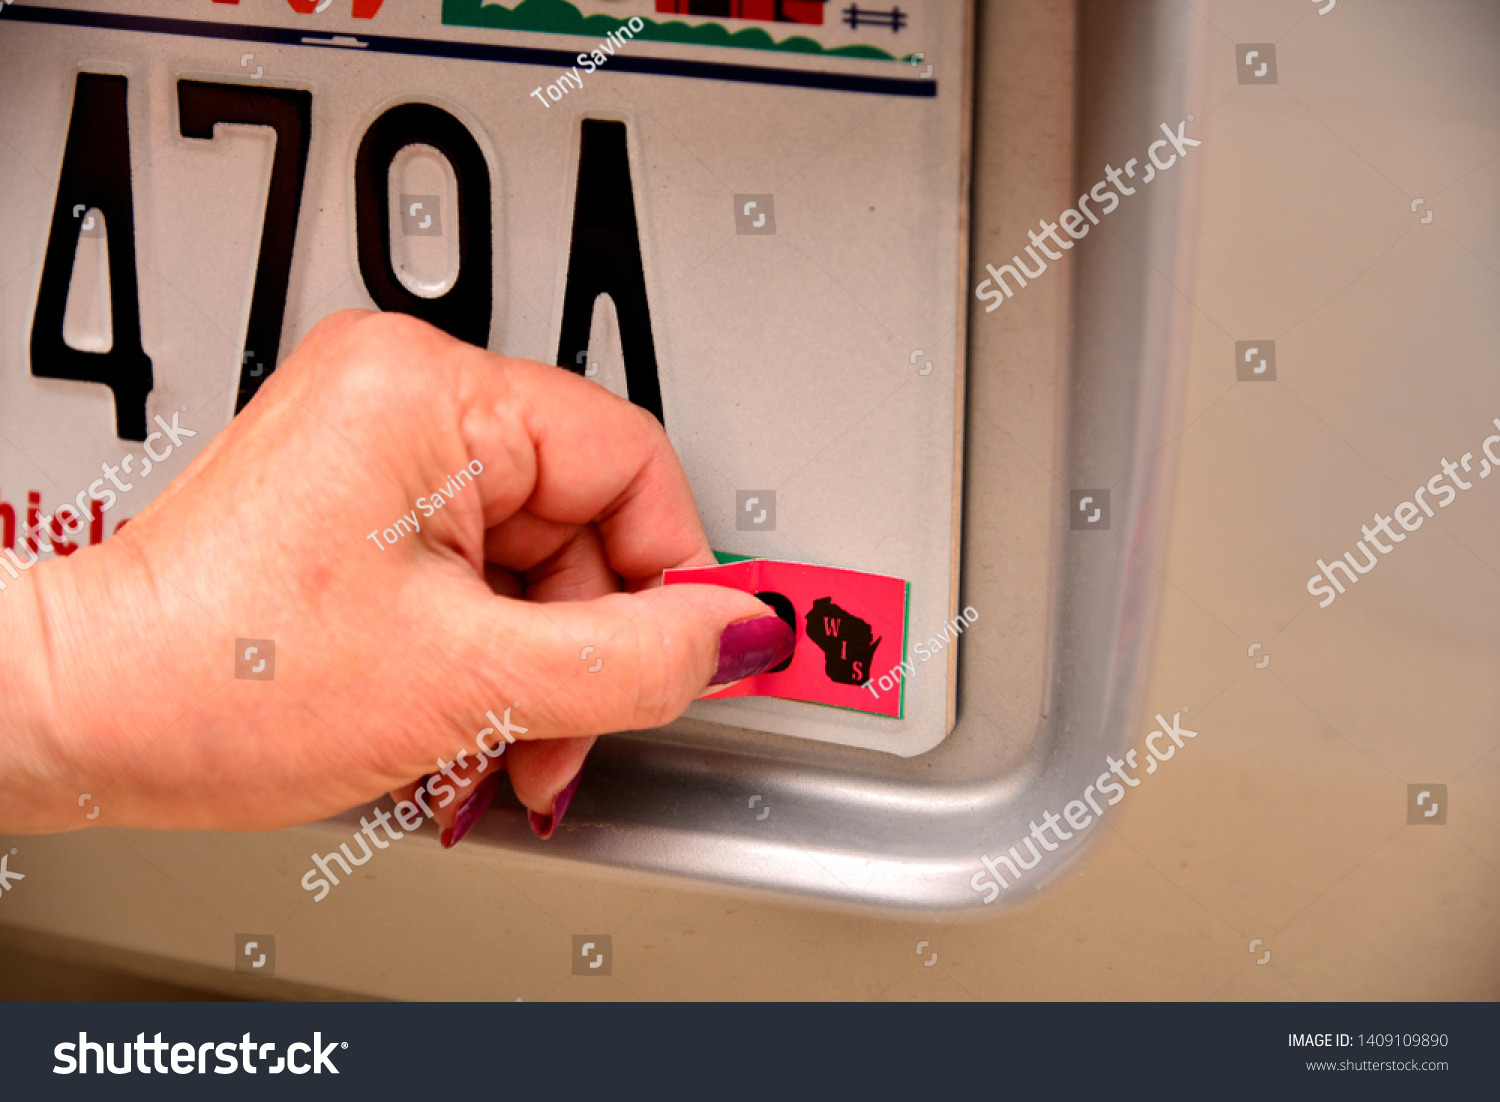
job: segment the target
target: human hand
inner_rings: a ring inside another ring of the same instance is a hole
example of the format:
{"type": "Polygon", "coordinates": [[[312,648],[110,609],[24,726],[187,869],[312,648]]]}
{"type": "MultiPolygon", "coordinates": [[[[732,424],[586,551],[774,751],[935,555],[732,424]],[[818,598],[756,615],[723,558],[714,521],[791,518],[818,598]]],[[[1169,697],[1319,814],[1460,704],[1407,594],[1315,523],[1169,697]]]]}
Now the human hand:
{"type": "Polygon", "coordinates": [[[678,459],[652,416],[566,370],[480,351],[408,316],[347,311],[319,323],[255,398],[151,504],[107,542],[30,570],[0,595],[0,731],[0,830],[46,831],[83,826],[77,795],[91,792],[114,827],[260,830],[316,820],[393,790],[400,799],[445,764],[462,797],[431,808],[449,845],[484,811],[504,765],[539,834],[550,834],[595,735],[665,724],[708,686],[769,668],[791,653],[791,631],[754,596],[717,586],[659,586],[662,570],[714,563],[678,459]],[[233,676],[237,638],[275,640],[274,681],[233,676]],[[475,752],[475,734],[506,707],[526,733],[497,760],[475,752]]]}

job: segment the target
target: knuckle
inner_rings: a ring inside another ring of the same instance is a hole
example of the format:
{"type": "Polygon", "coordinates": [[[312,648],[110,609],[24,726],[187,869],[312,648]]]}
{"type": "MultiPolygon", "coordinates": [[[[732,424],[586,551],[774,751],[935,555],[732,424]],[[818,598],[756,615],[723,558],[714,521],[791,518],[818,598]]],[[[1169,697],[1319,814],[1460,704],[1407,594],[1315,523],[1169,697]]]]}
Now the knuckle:
{"type": "Polygon", "coordinates": [[[433,328],[420,320],[405,314],[369,312],[355,319],[349,328],[346,343],[347,355],[340,358],[348,365],[359,363],[382,363],[399,357],[413,367],[421,367],[427,357],[412,354],[432,344],[433,328]]]}
{"type": "Polygon", "coordinates": [[[671,450],[670,442],[662,424],[654,415],[644,408],[631,403],[630,407],[637,419],[642,423],[647,434],[652,440],[656,448],[671,450]]]}
{"type": "Polygon", "coordinates": [[[431,331],[431,327],[413,316],[397,312],[369,312],[358,318],[354,328],[361,339],[374,342],[409,340],[427,336],[431,331]]]}
{"type": "Polygon", "coordinates": [[[358,311],[345,311],[352,315],[337,350],[322,361],[321,369],[330,372],[329,381],[348,400],[360,403],[396,393],[418,394],[424,387],[436,358],[426,354],[433,344],[434,329],[425,322],[405,314],[358,311]]]}

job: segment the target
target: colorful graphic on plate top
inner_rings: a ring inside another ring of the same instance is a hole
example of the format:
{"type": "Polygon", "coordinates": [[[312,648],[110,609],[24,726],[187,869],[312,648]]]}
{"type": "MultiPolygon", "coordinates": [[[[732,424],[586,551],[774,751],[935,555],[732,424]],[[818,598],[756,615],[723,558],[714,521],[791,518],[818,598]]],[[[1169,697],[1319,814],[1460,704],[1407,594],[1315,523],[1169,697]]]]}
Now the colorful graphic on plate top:
{"type": "Polygon", "coordinates": [[[903,715],[904,691],[873,694],[863,686],[875,675],[905,659],[908,582],[895,577],[815,565],[762,559],[748,559],[717,566],[666,571],[662,584],[712,584],[754,593],[796,631],[796,645],[790,660],[717,693],[715,697],[767,696],[839,707],[897,719],[903,715]]]}
{"type": "Polygon", "coordinates": [[[655,0],[656,11],[662,13],[716,16],[740,19],[822,25],[827,0],[655,0]]]}
{"type": "Polygon", "coordinates": [[[639,0],[603,4],[596,0],[522,0],[510,4],[486,0],[442,0],[442,21],[445,25],[603,37],[637,16],[646,26],[634,34],[635,39],[699,46],[726,47],[878,60],[901,60],[905,56],[866,42],[877,39],[900,44],[910,30],[913,15],[897,6],[866,9],[852,3],[827,10],[823,0],[639,0]],[[815,29],[824,42],[803,32],[779,39],[772,34],[798,27],[815,29]],[[747,23],[751,26],[729,26],[712,19],[747,23]],[[831,34],[836,42],[825,44],[831,34]]]}

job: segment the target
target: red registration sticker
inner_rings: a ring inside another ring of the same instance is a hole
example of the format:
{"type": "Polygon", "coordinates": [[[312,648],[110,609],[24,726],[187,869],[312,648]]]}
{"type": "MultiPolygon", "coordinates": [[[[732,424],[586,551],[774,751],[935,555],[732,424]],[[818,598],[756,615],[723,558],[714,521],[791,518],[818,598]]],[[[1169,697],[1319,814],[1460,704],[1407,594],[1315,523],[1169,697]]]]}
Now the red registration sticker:
{"type": "Polygon", "coordinates": [[[765,559],[749,559],[712,567],[665,571],[663,585],[691,583],[719,585],[752,593],[770,606],[796,631],[797,642],[791,659],[713,695],[717,697],[769,696],[848,709],[900,719],[904,693],[898,677],[892,691],[882,691],[874,680],[889,669],[899,669],[905,658],[908,583],[900,578],[845,569],[765,559]]]}

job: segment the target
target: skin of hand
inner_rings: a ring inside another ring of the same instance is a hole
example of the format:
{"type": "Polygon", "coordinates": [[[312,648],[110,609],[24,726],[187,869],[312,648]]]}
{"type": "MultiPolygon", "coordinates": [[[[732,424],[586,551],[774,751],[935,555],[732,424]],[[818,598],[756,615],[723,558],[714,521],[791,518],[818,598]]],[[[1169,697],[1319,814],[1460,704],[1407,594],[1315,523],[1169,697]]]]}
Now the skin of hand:
{"type": "MultiPolygon", "coordinates": [[[[718,586],[660,586],[662,570],[714,563],[683,469],[653,416],[567,370],[481,351],[408,316],[347,311],[321,321],[246,407],[152,503],[103,544],[31,568],[0,595],[0,832],[46,832],[95,825],[168,829],[266,830],[317,820],[394,790],[399,799],[466,750],[454,780],[479,777],[475,739],[491,710],[528,729],[487,769],[490,793],[503,765],[533,817],[549,817],[598,733],[655,727],[676,718],[715,676],[725,626],[774,614],[751,595],[718,586]],[[371,541],[476,459],[483,471],[393,545],[371,541]],[[274,680],[235,678],[236,638],[275,640],[274,680]],[[104,813],[90,822],[78,806],[85,792],[104,813]]],[[[430,801],[445,838],[472,787],[444,807],[430,801]]]]}

